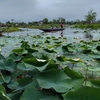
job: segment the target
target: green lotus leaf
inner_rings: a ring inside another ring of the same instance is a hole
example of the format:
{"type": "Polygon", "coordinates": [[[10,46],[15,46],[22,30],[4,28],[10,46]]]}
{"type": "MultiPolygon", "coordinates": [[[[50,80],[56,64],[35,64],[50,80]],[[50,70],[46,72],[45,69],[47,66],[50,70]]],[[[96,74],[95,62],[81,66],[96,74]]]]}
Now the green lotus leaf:
{"type": "Polygon", "coordinates": [[[5,83],[9,83],[11,80],[11,76],[9,71],[4,71],[0,72],[0,84],[5,83]]]}
{"type": "Polygon", "coordinates": [[[90,81],[92,86],[95,87],[100,88],[100,79],[91,79],[90,81]]]}
{"type": "Polygon", "coordinates": [[[30,48],[25,49],[29,52],[27,53],[33,53],[38,51],[38,50],[30,48]]]}
{"type": "Polygon", "coordinates": [[[48,61],[42,59],[38,59],[34,57],[29,58],[22,60],[26,63],[31,64],[37,66],[41,66],[47,63],[48,61]]]}
{"type": "Polygon", "coordinates": [[[89,61],[93,59],[94,58],[90,57],[90,54],[81,54],[80,53],[79,58],[84,60],[85,61],[89,61]]]}
{"type": "Polygon", "coordinates": [[[71,80],[64,72],[64,71],[57,69],[51,69],[51,70],[43,72],[42,74],[41,72],[37,78],[38,84],[39,82],[40,87],[47,89],[53,88],[55,91],[62,93],[62,92],[66,92],[70,89],[72,88],[71,81],[71,80]]]}
{"type": "Polygon", "coordinates": [[[37,52],[39,53],[32,54],[37,58],[47,60],[49,60],[48,56],[44,54],[37,52]]]}
{"type": "Polygon", "coordinates": [[[48,96],[48,97],[40,99],[41,100],[63,100],[61,99],[57,96],[48,96]]]}
{"type": "Polygon", "coordinates": [[[62,49],[64,53],[67,52],[71,52],[69,51],[67,46],[62,46],[62,49]]]}
{"type": "Polygon", "coordinates": [[[1,91],[5,94],[6,94],[6,90],[4,86],[2,85],[0,85],[0,91],[1,91]]]}
{"type": "Polygon", "coordinates": [[[61,100],[57,95],[56,97],[56,92],[52,90],[47,89],[49,90],[47,90],[39,88],[41,89],[39,89],[34,86],[35,85],[31,83],[25,90],[25,91],[22,95],[20,99],[21,100],[33,100],[34,97],[34,100],[61,100]]]}
{"type": "Polygon", "coordinates": [[[99,44],[96,48],[99,52],[100,50],[100,46],[99,44]]]}
{"type": "Polygon", "coordinates": [[[16,67],[16,63],[14,63],[14,61],[10,59],[6,59],[5,58],[4,63],[0,63],[0,69],[2,70],[6,70],[12,72],[14,71],[16,67]]]}
{"type": "MultiPolygon", "coordinates": [[[[46,60],[41,59],[37,59],[34,57],[32,58],[24,59],[24,64],[26,68],[30,70],[31,68],[31,70],[36,68],[37,69],[40,71],[42,71],[48,66],[49,62],[46,60]]],[[[20,68],[19,66],[18,68],[20,68]]]]}
{"type": "Polygon", "coordinates": [[[84,77],[80,74],[76,72],[68,67],[67,66],[64,70],[67,76],[68,76],[72,79],[72,83],[70,84],[72,84],[74,89],[77,89],[81,87],[84,82],[84,77]]]}
{"type": "MultiPolygon", "coordinates": [[[[55,59],[56,57],[56,53],[49,53],[43,50],[38,50],[40,51],[36,54],[40,55],[39,54],[41,55],[42,54],[48,57],[46,60],[51,59],[55,59]]],[[[38,55],[37,57],[39,57],[38,55]]],[[[41,58],[40,57],[40,59],[41,59],[41,58]]]]}
{"type": "Polygon", "coordinates": [[[83,50],[83,54],[87,54],[91,53],[91,49],[87,49],[89,50],[83,50]]]}
{"type": "Polygon", "coordinates": [[[28,51],[22,48],[18,48],[20,49],[13,49],[12,52],[16,54],[20,54],[21,55],[29,53],[28,52],[28,51]]]}
{"type": "Polygon", "coordinates": [[[29,48],[30,46],[28,43],[28,41],[21,41],[22,45],[21,44],[21,48],[29,48]]]}
{"type": "Polygon", "coordinates": [[[7,96],[6,96],[1,90],[0,93],[0,99],[3,100],[12,100],[7,96]]]}
{"type": "Polygon", "coordinates": [[[18,86],[16,86],[16,90],[14,91],[22,90],[26,88],[27,86],[28,88],[28,85],[34,80],[31,78],[19,78],[18,81],[18,86]]]}
{"type": "Polygon", "coordinates": [[[22,57],[19,55],[17,55],[13,53],[12,53],[7,57],[6,58],[6,59],[10,59],[14,61],[20,61],[22,57]]]}
{"type": "Polygon", "coordinates": [[[5,56],[4,58],[4,56],[0,54],[0,63],[4,63],[5,56]]]}
{"type": "Polygon", "coordinates": [[[100,59],[100,54],[98,54],[92,53],[94,54],[89,54],[89,57],[93,58],[99,61],[100,59]]]}
{"type": "Polygon", "coordinates": [[[88,70],[90,71],[97,72],[98,71],[99,73],[100,69],[100,65],[98,61],[94,60],[90,61],[87,62],[89,63],[88,70]]]}
{"type": "Polygon", "coordinates": [[[31,54],[27,54],[26,56],[25,54],[22,60],[25,59],[31,58],[35,57],[31,54]]]}
{"type": "Polygon", "coordinates": [[[61,44],[63,42],[59,40],[55,40],[57,41],[53,41],[57,44],[61,44]]]}
{"type": "Polygon", "coordinates": [[[50,42],[47,38],[44,43],[50,43],[50,42]]]}
{"type": "Polygon", "coordinates": [[[88,86],[84,87],[84,86],[79,89],[73,92],[73,91],[70,92],[64,95],[63,94],[64,100],[99,100],[100,98],[100,89],[92,87],[86,87],[88,86]]]}
{"type": "Polygon", "coordinates": [[[55,52],[59,55],[63,54],[63,52],[61,47],[62,46],[58,44],[56,45],[55,46],[55,52]]]}
{"type": "Polygon", "coordinates": [[[77,65],[76,66],[80,68],[87,68],[87,65],[83,63],[79,62],[75,64],[77,65]]]}
{"type": "Polygon", "coordinates": [[[63,53],[64,52],[76,53],[77,52],[76,45],[74,45],[71,43],[68,44],[64,46],[62,46],[63,53]]]}
{"type": "Polygon", "coordinates": [[[68,47],[68,50],[71,52],[76,53],[77,52],[76,47],[72,46],[73,47],[68,47]]]}
{"type": "Polygon", "coordinates": [[[79,79],[84,78],[82,75],[76,72],[68,67],[64,67],[66,68],[64,70],[67,76],[72,77],[70,78],[74,80],[75,79],[79,79]]]}
{"type": "Polygon", "coordinates": [[[61,65],[63,69],[64,65],[65,65],[69,62],[68,61],[65,56],[62,56],[58,55],[55,60],[55,57],[54,59],[58,65],[59,63],[60,67],[61,65]]]}
{"type": "Polygon", "coordinates": [[[8,97],[12,100],[19,100],[22,94],[21,92],[14,92],[16,93],[7,94],[8,97]]]}
{"type": "Polygon", "coordinates": [[[82,59],[78,58],[73,59],[71,58],[67,58],[65,59],[73,63],[82,62],[83,62],[82,59]]]}
{"type": "Polygon", "coordinates": [[[53,68],[58,69],[58,67],[59,65],[55,63],[55,61],[51,59],[50,61],[49,59],[49,63],[45,70],[48,70],[53,68]]]}
{"type": "Polygon", "coordinates": [[[7,85],[7,87],[13,90],[13,89],[17,89],[15,88],[19,85],[18,84],[17,80],[11,80],[7,85]]]}
{"type": "Polygon", "coordinates": [[[24,71],[30,71],[35,69],[35,67],[33,65],[27,64],[23,62],[22,62],[18,64],[17,65],[17,69],[24,71]]]}
{"type": "Polygon", "coordinates": [[[88,70],[91,71],[95,72],[100,71],[100,67],[98,66],[96,67],[88,67],[88,70]]]}
{"type": "Polygon", "coordinates": [[[44,48],[45,51],[49,53],[54,53],[56,51],[52,48],[44,48]]]}
{"type": "Polygon", "coordinates": [[[40,44],[34,44],[36,43],[32,44],[32,47],[35,48],[37,47],[38,49],[39,45],[40,44]]]}
{"type": "Polygon", "coordinates": [[[57,58],[58,61],[65,61],[67,59],[65,58],[67,57],[58,55],[57,58]]]}

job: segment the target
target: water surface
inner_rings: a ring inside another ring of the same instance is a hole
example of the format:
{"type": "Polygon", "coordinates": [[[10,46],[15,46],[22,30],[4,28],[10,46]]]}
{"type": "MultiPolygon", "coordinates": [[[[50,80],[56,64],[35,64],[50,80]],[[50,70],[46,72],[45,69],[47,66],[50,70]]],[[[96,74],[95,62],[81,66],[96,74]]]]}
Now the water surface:
{"type": "MultiPolygon", "coordinates": [[[[66,37],[70,40],[72,40],[76,38],[81,39],[86,39],[86,32],[87,30],[76,29],[68,27],[66,27],[64,31],[50,32],[43,32],[42,30],[36,29],[22,28],[21,27],[22,31],[8,33],[4,33],[5,36],[25,36],[29,35],[32,36],[36,35],[49,36],[62,37],[66,37]]],[[[90,33],[92,37],[92,39],[99,39],[100,37],[100,30],[94,30],[92,31],[88,31],[89,35],[90,33]]]]}

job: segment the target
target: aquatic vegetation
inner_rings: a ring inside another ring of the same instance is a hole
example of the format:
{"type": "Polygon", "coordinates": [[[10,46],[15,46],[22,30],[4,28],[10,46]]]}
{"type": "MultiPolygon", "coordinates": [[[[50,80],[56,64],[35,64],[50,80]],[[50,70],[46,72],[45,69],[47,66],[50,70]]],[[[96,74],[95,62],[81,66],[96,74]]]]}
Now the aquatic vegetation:
{"type": "Polygon", "coordinates": [[[77,24],[72,27],[75,28],[86,29],[95,30],[100,29],[100,24],[96,24],[92,23],[94,24],[77,24]]]}
{"type": "Polygon", "coordinates": [[[68,42],[67,38],[47,37],[49,36],[45,37],[39,35],[39,36],[16,37],[4,37],[0,38],[0,50],[1,48],[0,55],[0,97],[6,100],[33,100],[33,98],[36,100],[42,99],[47,100],[70,100],[81,99],[86,100],[85,96],[86,97],[92,100],[96,99],[97,100],[100,98],[98,94],[100,91],[100,61],[100,40],[92,40],[88,41],[82,40],[78,42],[68,42]]]}
{"type": "Polygon", "coordinates": [[[6,32],[11,32],[20,31],[22,30],[18,27],[8,27],[3,29],[5,33],[6,32]]]}

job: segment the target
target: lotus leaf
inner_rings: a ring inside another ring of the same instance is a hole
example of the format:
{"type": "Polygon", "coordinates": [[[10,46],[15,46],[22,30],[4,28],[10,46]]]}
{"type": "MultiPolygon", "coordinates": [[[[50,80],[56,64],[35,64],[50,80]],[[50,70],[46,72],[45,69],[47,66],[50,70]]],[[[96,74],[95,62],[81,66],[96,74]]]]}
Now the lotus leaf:
{"type": "Polygon", "coordinates": [[[23,77],[25,78],[19,78],[18,81],[18,87],[17,85],[15,91],[22,90],[23,90],[28,87],[28,85],[34,80],[31,78],[27,78],[23,77]]]}
{"type": "Polygon", "coordinates": [[[60,100],[60,99],[57,95],[56,97],[56,92],[52,91],[54,90],[48,90],[50,89],[47,90],[39,88],[41,89],[39,89],[34,87],[33,83],[31,83],[25,90],[25,91],[21,97],[20,100],[33,100],[34,97],[34,100],[60,100]]]}
{"type": "Polygon", "coordinates": [[[79,89],[73,92],[74,91],[71,91],[68,93],[64,95],[63,94],[64,100],[100,100],[100,89],[92,87],[86,87],[88,86],[84,87],[84,86],[79,89]]]}
{"type": "Polygon", "coordinates": [[[90,81],[92,86],[99,88],[100,88],[100,79],[91,79],[90,81]]]}
{"type": "Polygon", "coordinates": [[[39,74],[39,76],[37,78],[38,84],[39,82],[40,87],[47,89],[53,88],[56,92],[61,92],[59,93],[70,91],[68,90],[72,88],[71,81],[71,79],[65,74],[63,70],[56,69],[52,69],[50,70],[49,70],[39,74]]]}
{"type": "Polygon", "coordinates": [[[12,100],[10,98],[5,95],[1,90],[0,93],[0,99],[3,100],[12,100]]]}
{"type": "Polygon", "coordinates": [[[28,51],[22,48],[18,48],[20,49],[13,49],[12,52],[17,54],[24,55],[22,54],[27,54],[28,52],[28,51]]]}
{"type": "Polygon", "coordinates": [[[49,63],[49,62],[45,60],[43,63],[42,59],[39,60],[34,57],[32,58],[28,58],[23,60],[23,62],[19,63],[17,66],[18,69],[23,70],[31,70],[38,69],[39,71],[43,71],[47,66],[49,63]],[[40,62],[40,60],[41,60],[41,61],[40,62]]]}

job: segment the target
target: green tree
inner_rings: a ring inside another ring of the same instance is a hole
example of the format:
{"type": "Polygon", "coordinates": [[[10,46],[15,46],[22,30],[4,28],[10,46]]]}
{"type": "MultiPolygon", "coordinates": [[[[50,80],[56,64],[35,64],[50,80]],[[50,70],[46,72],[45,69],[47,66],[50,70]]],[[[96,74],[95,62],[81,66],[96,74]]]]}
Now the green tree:
{"type": "Polygon", "coordinates": [[[6,24],[6,26],[11,27],[12,25],[10,21],[7,21],[6,24]]]}
{"type": "Polygon", "coordinates": [[[65,18],[59,17],[61,18],[58,18],[57,22],[60,23],[62,22],[65,23],[65,18]]]}
{"type": "Polygon", "coordinates": [[[58,22],[56,21],[58,20],[54,19],[51,21],[56,24],[58,22]]]}
{"type": "Polygon", "coordinates": [[[43,21],[44,24],[48,24],[48,18],[44,18],[43,21]]]}
{"type": "Polygon", "coordinates": [[[90,23],[94,23],[96,20],[97,13],[92,10],[89,10],[87,15],[85,15],[86,22],[90,23]]]}

